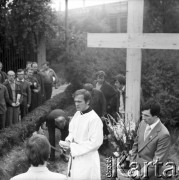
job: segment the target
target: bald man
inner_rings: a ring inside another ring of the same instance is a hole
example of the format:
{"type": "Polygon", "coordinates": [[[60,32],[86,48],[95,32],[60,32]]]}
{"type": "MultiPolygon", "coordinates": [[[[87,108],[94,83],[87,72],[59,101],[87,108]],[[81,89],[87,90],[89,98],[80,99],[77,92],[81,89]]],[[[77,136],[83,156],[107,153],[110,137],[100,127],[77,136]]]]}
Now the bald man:
{"type": "Polygon", "coordinates": [[[8,74],[8,80],[4,82],[4,84],[7,88],[9,95],[9,102],[7,102],[7,107],[6,122],[6,126],[12,126],[12,124],[14,124],[18,123],[19,119],[19,109],[20,105],[22,102],[22,89],[20,85],[15,81],[15,72],[13,71],[8,71],[7,76],[8,74]]]}
{"type": "MultiPolygon", "coordinates": [[[[49,141],[51,145],[51,146],[55,147],[55,129],[59,129],[61,133],[61,140],[63,140],[64,141],[66,137],[67,137],[69,132],[68,133],[69,123],[69,119],[66,114],[62,109],[57,109],[53,110],[48,114],[45,116],[40,118],[36,125],[36,131],[39,131],[40,126],[45,122],[48,129],[49,137],[49,141]]],[[[51,149],[50,160],[54,161],[55,159],[55,152],[54,148],[51,149]]],[[[61,156],[65,162],[66,161],[67,161],[65,154],[61,156]]]]}

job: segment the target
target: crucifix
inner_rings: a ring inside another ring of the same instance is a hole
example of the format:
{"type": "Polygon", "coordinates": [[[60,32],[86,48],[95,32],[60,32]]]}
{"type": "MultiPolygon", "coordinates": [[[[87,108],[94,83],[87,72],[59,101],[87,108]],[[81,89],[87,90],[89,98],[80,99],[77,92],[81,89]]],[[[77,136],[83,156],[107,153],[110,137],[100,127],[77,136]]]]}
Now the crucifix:
{"type": "Polygon", "coordinates": [[[130,123],[130,129],[134,129],[136,124],[140,117],[140,95],[141,75],[141,71],[142,53],[141,49],[179,49],[179,34],[175,33],[176,34],[166,33],[143,33],[143,18],[144,0],[128,0],[128,10],[127,29],[127,33],[112,33],[114,34],[106,33],[99,33],[101,34],[93,33],[88,33],[87,38],[87,46],[95,48],[127,48],[126,74],[126,93],[125,122],[129,125],[130,123]]]}

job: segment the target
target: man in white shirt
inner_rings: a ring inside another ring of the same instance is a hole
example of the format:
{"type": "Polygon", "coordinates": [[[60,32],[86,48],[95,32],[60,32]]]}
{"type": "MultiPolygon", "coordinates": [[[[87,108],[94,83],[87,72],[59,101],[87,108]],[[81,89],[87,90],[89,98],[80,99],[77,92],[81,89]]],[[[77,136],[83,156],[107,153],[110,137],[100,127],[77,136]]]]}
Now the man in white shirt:
{"type": "Polygon", "coordinates": [[[71,160],[69,163],[69,175],[70,179],[75,180],[88,180],[97,180],[101,179],[100,166],[100,161],[99,157],[98,150],[101,145],[103,141],[103,125],[101,120],[94,110],[92,110],[90,106],[89,107],[91,95],[90,94],[87,90],[83,89],[79,90],[77,90],[74,95],[74,98],[75,104],[77,111],[71,121],[69,125],[69,134],[66,139],[69,143],[69,147],[64,147],[70,151],[71,156],[71,160]]]}
{"type": "Polygon", "coordinates": [[[26,154],[29,162],[31,166],[30,166],[29,170],[25,173],[23,173],[12,178],[9,180],[66,180],[67,178],[66,176],[59,173],[52,172],[48,170],[47,165],[47,161],[50,155],[50,151],[51,147],[49,142],[47,138],[43,135],[38,134],[34,134],[28,141],[26,147],[26,154]]]}
{"type": "Polygon", "coordinates": [[[135,179],[146,179],[153,180],[158,179],[159,175],[162,173],[158,170],[161,170],[161,164],[157,169],[157,173],[155,163],[158,161],[164,164],[165,164],[168,154],[170,146],[170,135],[167,129],[162,123],[159,118],[160,112],[160,104],[153,100],[150,100],[144,107],[145,110],[142,111],[142,121],[139,125],[137,136],[134,142],[132,150],[132,154],[131,163],[136,162],[137,162],[138,166],[134,174],[137,175],[135,179]],[[146,163],[145,165],[143,164],[146,163]]]}

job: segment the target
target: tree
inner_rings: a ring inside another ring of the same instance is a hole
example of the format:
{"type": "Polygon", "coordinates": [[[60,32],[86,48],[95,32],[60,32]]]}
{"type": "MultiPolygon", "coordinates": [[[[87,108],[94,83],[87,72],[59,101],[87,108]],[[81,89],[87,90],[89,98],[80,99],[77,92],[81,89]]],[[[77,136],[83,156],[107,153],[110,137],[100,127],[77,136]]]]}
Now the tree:
{"type": "MultiPolygon", "coordinates": [[[[160,102],[162,108],[161,117],[162,121],[168,125],[174,125],[179,123],[179,117],[178,119],[179,109],[179,89],[178,82],[179,74],[177,68],[177,61],[179,57],[179,52],[172,50],[143,50],[142,78],[142,85],[144,96],[146,101],[152,97],[160,102]]],[[[178,10],[179,4],[177,0],[145,0],[144,23],[144,33],[175,33],[179,32],[179,22],[178,18],[179,14],[178,10]]]]}
{"type": "Polygon", "coordinates": [[[81,84],[85,82],[92,82],[95,78],[94,76],[96,71],[100,70],[104,70],[107,74],[108,80],[112,82],[114,76],[120,73],[125,74],[125,50],[109,49],[94,49],[86,47],[87,41],[87,32],[109,32],[110,30],[109,25],[107,19],[107,15],[103,9],[100,13],[95,11],[87,13],[82,16],[74,16],[69,18],[69,51],[67,55],[65,51],[64,35],[63,35],[65,31],[62,31],[60,26],[59,28],[60,30],[59,34],[58,39],[53,40],[53,45],[50,47],[48,47],[47,54],[47,59],[49,60],[58,61],[59,65],[55,64],[54,68],[58,66],[58,70],[63,71],[65,77],[68,82],[74,83],[81,84]],[[55,58],[55,53],[58,57],[55,58]],[[93,14],[94,16],[90,15],[93,14]]]}
{"type": "Polygon", "coordinates": [[[56,23],[55,21],[55,17],[49,5],[50,0],[38,0],[34,1],[26,0],[21,1],[19,0],[14,0],[12,1],[6,0],[2,3],[1,1],[0,7],[2,11],[1,11],[0,15],[1,23],[3,26],[2,25],[0,31],[0,35],[4,40],[4,44],[6,41],[6,45],[11,45],[16,46],[16,48],[20,50],[24,48],[25,45],[28,48],[26,49],[33,48],[36,52],[39,39],[43,36],[50,37],[54,35],[54,31],[53,27],[56,23]]]}
{"type": "Polygon", "coordinates": [[[163,33],[175,33],[179,31],[179,22],[178,17],[179,13],[178,11],[179,5],[179,1],[177,0],[145,0],[144,21],[144,31],[145,33],[150,32],[150,33],[154,32],[163,33]]]}

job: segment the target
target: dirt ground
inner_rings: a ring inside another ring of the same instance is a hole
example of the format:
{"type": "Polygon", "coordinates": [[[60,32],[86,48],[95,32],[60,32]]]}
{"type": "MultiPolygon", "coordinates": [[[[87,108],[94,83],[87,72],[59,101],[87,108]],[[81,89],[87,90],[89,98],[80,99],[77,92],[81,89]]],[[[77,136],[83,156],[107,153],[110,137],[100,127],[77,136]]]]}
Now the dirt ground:
{"type": "MultiPolygon", "coordinates": [[[[67,171],[68,163],[64,162],[57,153],[56,156],[56,158],[55,162],[49,162],[48,167],[51,171],[57,172],[61,173],[65,175],[67,174],[67,171]]],[[[106,178],[106,160],[105,156],[100,155],[101,171],[101,179],[103,180],[108,179],[110,178],[106,178]]]]}

